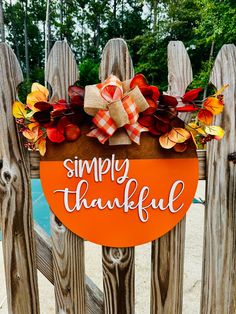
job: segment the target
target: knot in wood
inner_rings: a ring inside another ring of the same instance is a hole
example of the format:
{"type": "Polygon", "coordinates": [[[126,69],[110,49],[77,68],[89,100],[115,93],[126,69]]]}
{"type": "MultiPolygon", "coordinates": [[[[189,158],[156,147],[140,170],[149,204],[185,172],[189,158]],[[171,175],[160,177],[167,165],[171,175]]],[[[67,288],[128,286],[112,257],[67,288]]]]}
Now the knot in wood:
{"type": "Polygon", "coordinates": [[[122,258],[122,252],[120,248],[111,248],[110,251],[110,257],[113,263],[120,263],[120,262],[122,258]]]}
{"type": "Polygon", "coordinates": [[[229,154],[228,157],[228,161],[232,161],[235,165],[236,163],[236,152],[229,154]]]}
{"type": "Polygon", "coordinates": [[[4,171],[3,173],[3,177],[6,183],[9,183],[11,180],[11,175],[9,171],[4,171]]]}

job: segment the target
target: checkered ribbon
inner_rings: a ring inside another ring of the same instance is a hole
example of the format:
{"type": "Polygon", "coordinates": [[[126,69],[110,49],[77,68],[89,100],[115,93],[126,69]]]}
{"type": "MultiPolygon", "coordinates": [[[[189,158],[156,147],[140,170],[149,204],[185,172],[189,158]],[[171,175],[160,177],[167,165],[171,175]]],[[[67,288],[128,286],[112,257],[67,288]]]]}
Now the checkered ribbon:
{"type": "MultiPolygon", "coordinates": [[[[134,93],[128,93],[124,95],[122,83],[116,76],[112,75],[104,82],[96,85],[96,87],[99,91],[102,98],[105,102],[103,103],[101,99],[97,99],[100,101],[95,114],[92,113],[94,116],[93,120],[92,120],[96,127],[90,131],[87,135],[90,137],[95,137],[103,144],[115,133],[118,128],[124,127],[130,140],[140,145],[140,140],[141,132],[147,131],[147,129],[143,127],[137,122],[138,120],[140,109],[140,95],[138,92],[138,100],[136,104],[135,99],[135,94],[137,97],[137,89],[135,89],[134,93]],[[101,107],[104,105],[104,109],[99,109],[101,107]]],[[[147,108],[148,104],[144,103],[142,109],[142,111],[147,108]]],[[[141,100],[142,102],[146,101],[143,97],[141,100]]],[[[93,88],[92,93],[97,92],[93,88]]],[[[91,109],[94,110],[94,107],[91,109]]]]}

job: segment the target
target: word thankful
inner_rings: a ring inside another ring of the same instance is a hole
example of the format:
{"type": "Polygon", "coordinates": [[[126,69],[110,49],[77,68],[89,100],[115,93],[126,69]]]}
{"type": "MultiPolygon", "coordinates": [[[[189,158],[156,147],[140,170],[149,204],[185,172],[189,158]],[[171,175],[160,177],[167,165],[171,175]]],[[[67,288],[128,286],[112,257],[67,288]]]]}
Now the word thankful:
{"type": "Polygon", "coordinates": [[[130,163],[128,159],[121,161],[116,159],[114,154],[111,159],[93,158],[92,161],[74,159],[74,162],[70,159],[66,159],[63,164],[67,172],[67,177],[70,178],[74,177],[80,179],[75,190],[71,190],[67,187],[53,191],[56,193],[64,193],[64,206],[66,211],[70,213],[84,209],[96,208],[99,210],[103,210],[107,209],[111,210],[117,208],[122,209],[127,215],[130,210],[137,210],[138,217],[141,222],[147,222],[149,218],[149,214],[148,209],[159,210],[163,211],[168,209],[172,214],[179,212],[184,205],[184,203],[182,203],[177,207],[175,203],[180,197],[184,190],[184,182],[180,180],[176,180],[170,187],[168,197],[166,200],[163,198],[156,199],[150,197],[150,187],[146,186],[147,185],[139,187],[138,181],[134,178],[128,178],[130,163]],[[101,184],[101,190],[102,192],[103,175],[109,175],[111,181],[124,186],[121,195],[115,195],[113,199],[105,200],[101,194],[101,197],[91,199],[91,194],[90,185],[95,184],[101,184]],[[91,176],[93,180],[84,180],[84,174],[91,176]],[[73,207],[71,205],[73,201],[73,207]]]}

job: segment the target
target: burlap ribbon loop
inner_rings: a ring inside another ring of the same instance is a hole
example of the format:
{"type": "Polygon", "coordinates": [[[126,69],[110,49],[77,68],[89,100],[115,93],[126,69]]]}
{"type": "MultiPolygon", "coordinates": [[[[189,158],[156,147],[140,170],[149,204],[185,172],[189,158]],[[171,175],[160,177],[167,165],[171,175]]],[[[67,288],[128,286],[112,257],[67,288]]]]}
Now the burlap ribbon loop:
{"type": "Polygon", "coordinates": [[[88,136],[97,138],[101,143],[105,143],[107,139],[111,138],[110,145],[130,144],[132,140],[139,145],[141,132],[147,131],[147,129],[143,127],[137,122],[139,113],[147,109],[149,106],[146,100],[137,86],[134,89],[130,90],[129,85],[130,81],[121,82],[116,76],[111,75],[106,81],[100,84],[86,86],[85,90],[84,111],[90,115],[94,116],[93,121],[97,128],[93,129],[88,135],[88,136]],[[115,131],[123,126],[127,133],[119,132],[120,136],[114,136],[115,131]]]}

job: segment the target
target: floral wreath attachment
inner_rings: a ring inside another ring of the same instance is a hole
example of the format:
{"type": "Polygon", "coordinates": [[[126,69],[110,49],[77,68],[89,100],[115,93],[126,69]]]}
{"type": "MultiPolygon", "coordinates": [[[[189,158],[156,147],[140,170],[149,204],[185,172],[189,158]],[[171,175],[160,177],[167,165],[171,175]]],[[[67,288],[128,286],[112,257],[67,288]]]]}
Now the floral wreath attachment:
{"type": "Polygon", "coordinates": [[[46,140],[56,143],[69,142],[77,140],[81,134],[81,125],[87,122],[91,124],[89,116],[93,116],[91,129],[87,136],[97,138],[102,145],[109,139],[109,145],[131,144],[133,142],[140,145],[140,137],[142,132],[148,132],[153,136],[158,138],[161,147],[165,149],[173,149],[177,152],[183,152],[187,149],[190,138],[192,138],[197,148],[202,149],[208,141],[222,139],[225,131],[219,126],[212,125],[213,116],[222,113],[224,106],[224,102],[222,93],[228,85],[224,86],[213,95],[201,100],[197,100],[203,88],[198,88],[188,91],[181,97],[175,97],[160,92],[158,87],[149,85],[143,74],[137,74],[131,80],[122,82],[114,75],[109,76],[104,82],[94,85],[83,87],[73,85],[68,88],[69,101],[62,99],[55,102],[49,102],[49,94],[48,89],[38,83],[32,83],[31,93],[27,95],[26,105],[16,100],[13,104],[13,114],[19,127],[19,131],[26,138],[25,147],[32,150],[38,150],[43,157],[46,151],[46,140]],[[193,117],[190,123],[184,123],[184,127],[176,127],[174,122],[179,112],[193,112],[193,117]]]}
{"type": "Polygon", "coordinates": [[[55,143],[61,143],[65,141],[71,142],[77,140],[79,137],[81,132],[78,125],[85,121],[86,115],[83,109],[84,95],[84,88],[77,86],[70,86],[68,90],[69,101],[62,99],[55,102],[49,102],[49,92],[47,88],[38,83],[33,83],[31,89],[31,93],[27,95],[26,104],[16,101],[13,104],[13,114],[16,119],[16,122],[19,126],[19,131],[26,138],[25,147],[32,150],[38,150],[43,157],[46,151],[46,139],[55,143]]]}

